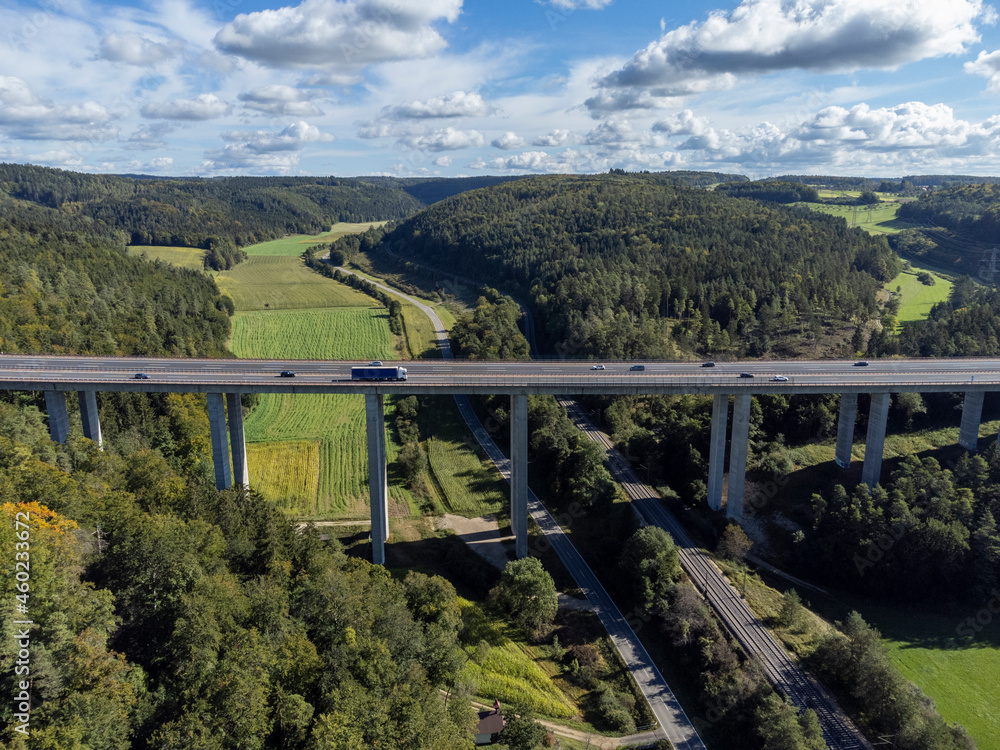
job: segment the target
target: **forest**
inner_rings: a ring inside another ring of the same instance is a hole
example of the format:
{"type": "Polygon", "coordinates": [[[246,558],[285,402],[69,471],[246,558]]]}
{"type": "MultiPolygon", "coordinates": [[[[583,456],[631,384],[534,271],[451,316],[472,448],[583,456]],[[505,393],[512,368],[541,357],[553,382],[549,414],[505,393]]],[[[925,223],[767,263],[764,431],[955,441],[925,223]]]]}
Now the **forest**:
{"type": "Polygon", "coordinates": [[[719,193],[664,184],[654,176],[616,174],[587,177],[565,176],[530,178],[464,194],[442,201],[384,234],[383,247],[402,258],[481,279],[527,299],[537,319],[544,351],[561,356],[625,358],[676,358],[681,351],[751,357],[782,351],[794,341],[813,336],[826,324],[845,325],[853,318],[876,315],[878,288],[897,273],[901,265],[884,240],[850,228],[840,219],[726,196],[719,193]]]}
{"type": "Polygon", "coordinates": [[[136,179],[103,175],[87,175],[40,167],[0,164],[0,194],[55,209],[101,228],[121,230],[128,244],[197,247],[216,252],[223,269],[239,258],[234,249],[296,233],[317,234],[327,230],[336,221],[354,222],[409,217],[424,204],[395,185],[378,185],[360,180],[332,178],[239,177],[207,179],[136,179]]]}
{"type": "Polygon", "coordinates": [[[996,244],[1000,227],[1000,186],[996,182],[988,184],[973,184],[950,187],[923,194],[918,200],[902,204],[897,217],[933,227],[943,227],[962,239],[992,245],[996,244]]]}

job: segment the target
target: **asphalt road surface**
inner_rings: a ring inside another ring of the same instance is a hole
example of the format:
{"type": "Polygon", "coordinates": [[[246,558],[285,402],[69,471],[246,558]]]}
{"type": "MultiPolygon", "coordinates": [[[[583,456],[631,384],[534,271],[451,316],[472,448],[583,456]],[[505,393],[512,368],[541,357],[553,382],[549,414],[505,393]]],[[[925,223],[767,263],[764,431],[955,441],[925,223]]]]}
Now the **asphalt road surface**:
{"type": "Polygon", "coordinates": [[[98,390],[143,390],[147,391],[240,389],[259,392],[357,392],[378,388],[381,392],[440,393],[540,392],[560,394],[603,393],[789,393],[972,390],[1000,390],[1000,359],[874,359],[865,367],[844,360],[731,362],[703,368],[699,363],[643,362],[644,371],[631,371],[632,363],[597,363],[606,369],[593,369],[594,363],[573,361],[482,362],[447,359],[384,363],[406,367],[408,374],[406,382],[351,380],[351,369],[367,362],[220,359],[216,360],[0,355],[0,389],[91,388],[98,390]],[[280,378],[282,370],[295,371],[295,378],[280,378]],[[150,375],[148,380],[134,380],[138,371],[150,375]]]}

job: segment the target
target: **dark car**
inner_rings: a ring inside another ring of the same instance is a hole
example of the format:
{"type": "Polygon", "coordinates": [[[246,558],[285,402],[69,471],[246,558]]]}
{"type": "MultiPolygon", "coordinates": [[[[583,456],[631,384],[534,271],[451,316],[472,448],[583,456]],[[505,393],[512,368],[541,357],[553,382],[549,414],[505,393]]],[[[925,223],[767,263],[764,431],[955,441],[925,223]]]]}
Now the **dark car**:
{"type": "Polygon", "coordinates": [[[142,372],[137,372],[134,376],[133,375],[134,379],[149,379],[150,376],[147,374],[142,372]]]}
{"type": "Polygon", "coordinates": [[[744,373],[740,373],[739,377],[742,378],[752,378],[755,376],[751,373],[743,372],[744,373]]]}
{"type": "Polygon", "coordinates": [[[281,377],[295,377],[296,373],[294,371],[284,370],[286,371],[281,371],[280,376],[281,377]]]}
{"type": "Polygon", "coordinates": [[[706,361],[700,366],[703,367],[715,367],[715,362],[713,361],[706,361]]]}
{"type": "Polygon", "coordinates": [[[854,366],[868,366],[869,362],[865,360],[862,360],[854,362],[854,366]]]}
{"type": "Polygon", "coordinates": [[[643,371],[645,370],[645,366],[640,364],[637,364],[630,367],[630,371],[643,371]]]}

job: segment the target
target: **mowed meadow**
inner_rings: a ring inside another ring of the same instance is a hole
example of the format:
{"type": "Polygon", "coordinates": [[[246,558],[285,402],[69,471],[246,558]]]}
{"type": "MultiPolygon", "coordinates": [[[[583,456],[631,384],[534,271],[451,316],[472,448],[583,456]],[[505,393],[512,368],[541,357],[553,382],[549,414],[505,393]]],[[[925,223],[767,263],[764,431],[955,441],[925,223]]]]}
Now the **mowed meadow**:
{"type": "MultiPolygon", "coordinates": [[[[236,310],[229,347],[238,357],[301,360],[332,359],[350,360],[397,359],[395,337],[389,332],[387,311],[371,298],[306,268],[299,256],[312,241],[330,241],[330,234],[313,238],[293,237],[246,248],[250,259],[215,277],[221,290],[233,299],[236,310]]],[[[245,424],[251,485],[297,518],[368,517],[368,481],[364,402],[362,397],[338,394],[316,395],[262,394],[245,424]]],[[[358,225],[360,232],[371,225],[358,225]]]]}

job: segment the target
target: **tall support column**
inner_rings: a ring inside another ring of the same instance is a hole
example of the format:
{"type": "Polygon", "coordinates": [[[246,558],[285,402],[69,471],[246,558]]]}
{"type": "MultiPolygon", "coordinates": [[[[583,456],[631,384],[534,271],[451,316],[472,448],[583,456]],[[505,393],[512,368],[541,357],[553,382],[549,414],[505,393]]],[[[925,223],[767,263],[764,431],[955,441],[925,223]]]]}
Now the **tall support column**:
{"type": "Polygon", "coordinates": [[[846,469],[850,467],[858,401],[858,395],[854,393],[843,393],[840,398],[840,410],[838,424],[838,432],[835,461],[839,467],[846,469]]]}
{"type": "Polygon", "coordinates": [[[513,394],[511,398],[511,482],[511,519],[515,542],[516,558],[521,559],[528,555],[527,535],[528,495],[527,473],[528,455],[528,419],[527,394],[513,394]]]}
{"type": "Polygon", "coordinates": [[[228,415],[229,437],[232,455],[233,481],[235,485],[249,489],[249,480],[244,425],[240,393],[227,393],[226,398],[228,415]]]}
{"type": "Polygon", "coordinates": [[[94,441],[102,448],[102,436],[95,391],[79,391],[78,395],[83,431],[85,437],[94,441]]]}
{"type": "Polygon", "coordinates": [[[232,486],[229,447],[226,430],[225,400],[222,393],[207,393],[213,458],[217,490],[222,490],[232,486]]]}
{"type": "Polygon", "coordinates": [[[880,478],[890,398],[890,393],[872,393],[871,398],[871,405],[869,413],[864,462],[862,474],[862,482],[873,488],[878,483],[880,478]]]}
{"type": "Polygon", "coordinates": [[[388,506],[386,445],[384,419],[383,395],[377,394],[365,394],[365,401],[369,470],[369,482],[372,529],[372,550],[373,562],[382,566],[385,562],[385,543],[388,537],[388,506]]]}
{"type": "Polygon", "coordinates": [[[716,394],[713,399],[712,421],[710,443],[710,453],[708,483],[708,505],[713,510],[720,510],[722,501],[722,494],[725,466],[724,462],[728,422],[729,394],[716,394]]]}
{"type": "Polygon", "coordinates": [[[981,391],[971,391],[965,393],[959,439],[959,445],[969,451],[975,451],[977,448],[979,431],[984,400],[985,392],[981,391]]]}
{"type": "Polygon", "coordinates": [[[64,393],[60,391],[45,391],[46,408],[51,439],[55,442],[62,444],[67,442],[69,431],[69,423],[66,402],[64,393]]]}
{"type": "Polygon", "coordinates": [[[742,520],[745,482],[746,465],[748,454],[749,424],[751,403],[751,394],[737,394],[734,398],[733,422],[730,453],[729,476],[727,499],[727,518],[738,522],[742,520]]]}

